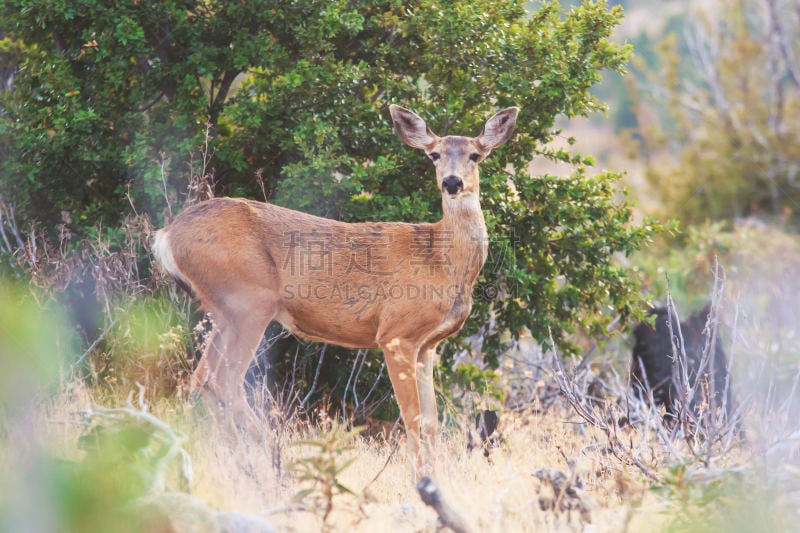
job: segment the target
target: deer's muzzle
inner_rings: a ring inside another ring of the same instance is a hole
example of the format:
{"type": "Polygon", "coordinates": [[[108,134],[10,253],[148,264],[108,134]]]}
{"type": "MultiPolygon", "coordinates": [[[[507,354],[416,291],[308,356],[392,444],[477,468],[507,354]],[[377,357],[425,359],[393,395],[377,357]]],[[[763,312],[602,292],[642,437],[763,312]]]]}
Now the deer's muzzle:
{"type": "Polygon", "coordinates": [[[456,176],[449,176],[443,180],[442,189],[447,191],[447,194],[454,195],[463,190],[463,183],[462,179],[456,176]]]}

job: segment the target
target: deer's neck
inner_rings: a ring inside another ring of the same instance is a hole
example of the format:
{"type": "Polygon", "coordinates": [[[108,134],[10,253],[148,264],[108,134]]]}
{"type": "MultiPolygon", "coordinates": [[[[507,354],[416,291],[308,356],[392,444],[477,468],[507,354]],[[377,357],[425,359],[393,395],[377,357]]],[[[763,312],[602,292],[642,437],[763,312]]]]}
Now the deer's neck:
{"type": "Polygon", "coordinates": [[[459,277],[464,277],[470,283],[474,282],[488,255],[488,238],[485,221],[480,205],[478,195],[474,194],[453,202],[448,198],[443,198],[443,218],[439,224],[441,229],[452,235],[453,251],[456,269],[459,277]]]}

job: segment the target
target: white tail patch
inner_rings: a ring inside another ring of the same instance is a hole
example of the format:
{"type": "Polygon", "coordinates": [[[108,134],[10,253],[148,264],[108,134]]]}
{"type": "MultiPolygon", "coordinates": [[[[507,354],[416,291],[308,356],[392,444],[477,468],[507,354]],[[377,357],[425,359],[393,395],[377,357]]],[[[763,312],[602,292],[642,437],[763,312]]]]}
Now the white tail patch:
{"type": "Polygon", "coordinates": [[[182,274],[175,261],[172,252],[167,231],[164,228],[155,233],[151,248],[154,256],[162,272],[169,275],[183,283],[189,288],[191,285],[182,274]]]}

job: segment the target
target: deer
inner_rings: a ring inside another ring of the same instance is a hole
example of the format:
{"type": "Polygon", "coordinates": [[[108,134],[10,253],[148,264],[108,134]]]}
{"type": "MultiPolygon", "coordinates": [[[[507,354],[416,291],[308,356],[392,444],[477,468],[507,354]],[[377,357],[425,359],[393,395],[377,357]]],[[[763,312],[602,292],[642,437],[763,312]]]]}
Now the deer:
{"type": "Polygon", "coordinates": [[[519,108],[509,107],[489,118],[478,137],[437,136],[416,113],[397,105],[389,106],[395,132],[406,145],[424,151],[433,165],[443,210],[441,221],[433,223],[377,222],[347,223],[244,198],[216,197],[188,207],[154,235],[152,250],[159,267],[198,300],[214,324],[191,383],[212,411],[236,427],[252,427],[256,419],[247,401],[244,377],[269,323],[274,320],[301,339],[346,347],[381,350],[406,431],[408,452],[415,481],[434,471],[438,419],[433,377],[437,345],[461,330],[471,311],[473,286],[488,256],[488,236],[479,196],[479,164],[513,135],[519,108]]]}

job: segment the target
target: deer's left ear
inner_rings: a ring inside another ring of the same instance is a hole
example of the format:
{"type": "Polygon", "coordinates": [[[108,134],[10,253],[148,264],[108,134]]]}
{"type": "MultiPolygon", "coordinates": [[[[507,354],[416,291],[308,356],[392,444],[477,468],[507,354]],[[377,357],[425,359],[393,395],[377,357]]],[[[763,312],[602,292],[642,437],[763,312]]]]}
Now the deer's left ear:
{"type": "Polygon", "coordinates": [[[483,133],[479,136],[477,140],[485,149],[490,150],[504,144],[513,134],[519,109],[518,107],[511,107],[501,111],[488,120],[485,125],[483,133]]]}

